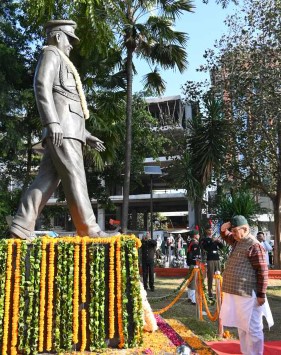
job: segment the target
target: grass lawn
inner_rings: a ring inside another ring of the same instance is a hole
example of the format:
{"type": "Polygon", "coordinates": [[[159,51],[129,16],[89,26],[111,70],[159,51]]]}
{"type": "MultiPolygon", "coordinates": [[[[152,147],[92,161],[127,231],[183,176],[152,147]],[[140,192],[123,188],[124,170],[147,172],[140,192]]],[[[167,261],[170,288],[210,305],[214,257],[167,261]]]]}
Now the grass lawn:
{"type": "MultiPolygon", "coordinates": [[[[207,315],[204,315],[204,321],[198,321],[196,314],[196,307],[187,302],[187,292],[185,292],[178,302],[174,305],[166,312],[161,315],[164,318],[168,319],[173,318],[179,320],[195,333],[201,339],[204,341],[210,341],[218,339],[218,326],[217,322],[213,322],[208,319],[207,315]]],[[[281,309],[280,305],[281,297],[281,280],[270,280],[267,295],[275,323],[269,331],[265,320],[264,325],[265,341],[277,340],[281,339],[280,331],[281,319],[281,309]]],[[[174,297],[162,300],[158,297],[169,295],[181,284],[183,278],[175,278],[155,277],[155,292],[148,291],[148,299],[154,312],[168,305],[172,301],[174,297]]],[[[236,328],[225,328],[225,330],[229,330],[233,338],[238,338],[236,328]]],[[[212,314],[215,310],[215,305],[209,305],[212,314]]]]}

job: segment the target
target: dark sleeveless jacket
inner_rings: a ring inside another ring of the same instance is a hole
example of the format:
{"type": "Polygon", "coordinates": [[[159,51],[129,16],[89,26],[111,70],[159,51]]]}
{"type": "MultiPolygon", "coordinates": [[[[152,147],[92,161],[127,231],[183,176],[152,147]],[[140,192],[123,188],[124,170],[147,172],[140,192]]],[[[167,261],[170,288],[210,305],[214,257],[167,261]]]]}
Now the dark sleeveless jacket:
{"type": "Polygon", "coordinates": [[[257,291],[257,277],[256,272],[253,268],[249,260],[248,255],[249,248],[259,242],[251,235],[249,235],[234,244],[233,249],[229,258],[227,262],[226,267],[222,275],[223,277],[223,282],[222,291],[225,292],[242,296],[252,296],[252,290],[257,291]]]}
{"type": "MultiPolygon", "coordinates": [[[[36,70],[34,78],[34,88],[37,105],[41,120],[44,128],[51,123],[59,123],[63,129],[64,138],[73,138],[85,143],[87,132],[85,129],[85,121],[80,99],[76,86],[75,78],[73,73],[59,53],[55,46],[48,46],[43,51],[40,57],[36,70]]],[[[43,140],[47,135],[47,130],[43,128],[43,140]]]]}

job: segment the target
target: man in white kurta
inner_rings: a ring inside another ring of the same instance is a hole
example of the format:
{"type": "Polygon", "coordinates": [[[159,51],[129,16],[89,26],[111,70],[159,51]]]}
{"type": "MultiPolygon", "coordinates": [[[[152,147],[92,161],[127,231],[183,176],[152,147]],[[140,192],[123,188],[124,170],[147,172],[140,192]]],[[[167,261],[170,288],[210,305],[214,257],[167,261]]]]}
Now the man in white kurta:
{"type": "Polygon", "coordinates": [[[234,216],[231,221],[223,224],[221,228],[221,234],[225,241],[232,246],[232,251],[223,274],[223,300],[220,315],[222,325],[232,327],[237,327],[240,341],[240,346],[242,354],[247,355],[263,355],[264,342],[263,325],[262,317],[266,317],[269,327],[273,326],[273,319],[266,296],[266,292],[268,280],[268,269],[266,260],[265,251],[256,238],[251,235],[248,223],[244,216],[234,216]]]}

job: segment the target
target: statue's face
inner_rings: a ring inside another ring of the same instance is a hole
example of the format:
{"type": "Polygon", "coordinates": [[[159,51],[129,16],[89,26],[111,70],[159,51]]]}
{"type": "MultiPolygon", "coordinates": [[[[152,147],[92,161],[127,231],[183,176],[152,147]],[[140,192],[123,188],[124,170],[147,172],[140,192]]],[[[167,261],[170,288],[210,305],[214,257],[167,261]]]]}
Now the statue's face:
{"type": "Polygon", "coordinates": [[[70,53],[70,52],[72,49],[73,48],[70,42],[70,38],[64,32],[60,32],[56,34],[57,44],[58,49],[62,51],[65,55],[69,57],[70,53]]]}

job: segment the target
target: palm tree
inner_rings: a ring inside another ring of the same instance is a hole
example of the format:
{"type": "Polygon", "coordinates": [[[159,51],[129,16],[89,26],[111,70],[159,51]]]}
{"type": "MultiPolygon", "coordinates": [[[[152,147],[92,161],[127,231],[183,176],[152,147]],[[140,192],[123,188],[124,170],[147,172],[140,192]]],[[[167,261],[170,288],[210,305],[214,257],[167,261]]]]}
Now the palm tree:
{"type": "Polygon", "coordinates": [[[112,11],[115,15],[112,17],[114,26],[118,31],[119,48],[124,49],[124,58],[126,85],[126,147],[122,215],[122,228],[123,232],[127,232],[129,201],[131,166],[132,136],[132,85],[135,68],[133,61],[134,56],[138,57],[147,61],[150,65],[152,70],[144,78],[144,88],[158,94],[162,94],[165,89],[165,83],[162,79],[156,65],[160,65],[163,69],[176,68],[182,73],[186,68],[187,62],[187,55],[184,46],[186,45],[187,37],[185,33],[176,31],[172,28],[177,18],[185,11],[192,11],[191,0],[182,0],[178,1],[174,0],[148,1],[131,0],[129,1],[115,1],[110,3],[112,11]]]}
{"type": "Polygon", "coordinates": [[[187,130],[187,145],[182,160],[179,164],[186,168],[184,177],[185,181],[184,185],[187,191],[188,197],[194,202],[195,210],[195,223],[200,226],[203,197],[207,186],[211,184],[213,179],[220,175],[222,165],[226,157],[227,147],[227,136],[229,129],[229,122],[223,117],[223,108],[221,102],[216,98],[211,90],[201,96],[202,102],[201,108],[197,103],[197,113],[188,121],[187,130]]]}

